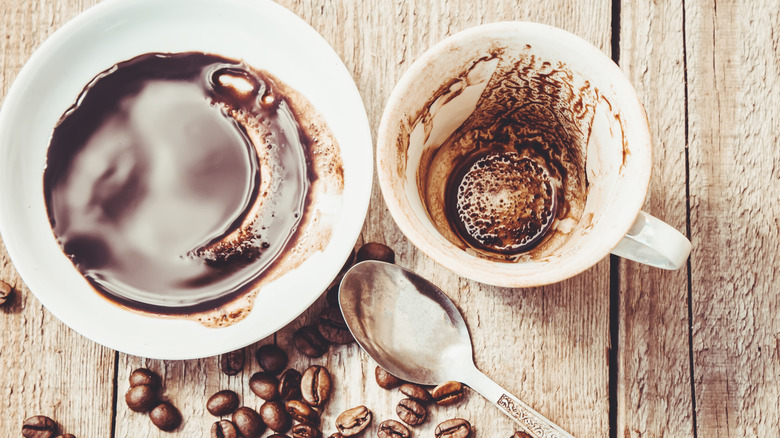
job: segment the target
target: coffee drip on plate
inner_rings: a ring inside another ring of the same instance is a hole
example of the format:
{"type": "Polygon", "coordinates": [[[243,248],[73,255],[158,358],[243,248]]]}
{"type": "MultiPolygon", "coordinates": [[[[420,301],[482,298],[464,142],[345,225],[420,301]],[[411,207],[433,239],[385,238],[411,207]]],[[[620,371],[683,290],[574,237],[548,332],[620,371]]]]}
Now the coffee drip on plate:
{"type": "Polygon", "coordinates": [[[149,53],[118,64],[95,77],[84,89],[76,102],[63,116],[52,135],[44,175],[44,190],[52,229],[67,256],[98,292],[115,302],[139,310],[161,314],[185,314],[212,309],[250,290],[300,238],[301,230],[313,200],[311,185],[319,178],[312,165],[312,154],[318,143],[299,122],[300,118],[284,85],[268,74],[253,69],[244,63],[209,54],[192,52],[173,54],[149,53]]]}

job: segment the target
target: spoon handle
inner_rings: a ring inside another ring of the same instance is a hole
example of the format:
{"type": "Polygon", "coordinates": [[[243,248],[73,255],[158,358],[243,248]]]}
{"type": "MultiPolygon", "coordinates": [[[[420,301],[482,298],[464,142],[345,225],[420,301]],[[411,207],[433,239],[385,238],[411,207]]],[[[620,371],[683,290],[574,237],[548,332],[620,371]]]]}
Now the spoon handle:
{"type": "Polygon", "coordinates": [[[528,434],[535,438],[573,438],[573,436],[515,397],[480,371],[475,368],[463,381],[470,387],[478,392],[494,404],[507,415],[517,422],[528,434]]]}

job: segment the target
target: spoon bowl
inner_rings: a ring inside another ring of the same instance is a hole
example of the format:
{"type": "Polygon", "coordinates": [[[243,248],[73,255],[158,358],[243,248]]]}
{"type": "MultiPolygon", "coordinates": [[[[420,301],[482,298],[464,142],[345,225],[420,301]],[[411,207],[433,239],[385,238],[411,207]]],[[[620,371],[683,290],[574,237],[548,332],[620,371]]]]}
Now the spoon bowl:
{"type": "Polygon", "coordinates": [[[465,321],[456,306],[438,287],[411,271],[392,264],[376,261],[364,261],[353,266],[343,277],[339,292],[339,302],[346,324],[358,343],[379,365],[398,378],[423,385],[434,385],[452,380],[464,383],[495,404],[534,437],[570,437],[572,436],[506,391],[478,370],[473,361],[472,344],[465,321]]]}

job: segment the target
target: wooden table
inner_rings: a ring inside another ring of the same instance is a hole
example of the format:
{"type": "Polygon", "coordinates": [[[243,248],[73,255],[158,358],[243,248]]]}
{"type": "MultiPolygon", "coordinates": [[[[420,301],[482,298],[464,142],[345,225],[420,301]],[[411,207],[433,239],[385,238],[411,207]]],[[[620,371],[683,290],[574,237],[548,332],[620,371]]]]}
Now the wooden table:
{"type": "MultiPolygon", "coordinates": [[[[568,29],[610,53],[633,83],[647,111],[654,140],[654,171],[645,209],[689,235],[694,247],[687,269],[669,273],[612,257],[569,281],[534,289],[501,289],[464,280],[437,265],[411,245],[393,224],[376,185],[361,241],[381,241],[396,249],[399,264],[416,270],[444,288],[463,311],[473,337],[477,367],[577,437],[672,437],[779,436],[780,428],[780,300],[777,293],[780,280],[780,44],[780,4],[776,1],[721,2],[698,0],[645,2],[638,0],[548,1],[282,0],[282,4],[306,20],[330,42],[352,72],[365,102],[374,135],[388,96],[399,77],[424,50],[449,35],[478,24],[503,20],[533,20],[568,29]]],[[[25,287],[0,244],[0,278],[16,287],[16,299],[0,309],[0,436],[19,436],[23,419],[34,414],[47,414],[78,437],[202,437],[215,419],[204,410],[207,397],[225,387],[239,392],[243,404],[257,408],[262,403],[247,387],[249,376],[260,368],[252,361],[238,377],[227,377],[219,371],[216,357],[189,361],[160,361],[125,355],[88,341],[55,319],[25,287]],[[165,394],[183,413],[184,425],[171,435],[156,430],[146,416],[128,411],[123,399],[131,370],[144,365],[164,376],[165,394]]],[[[49,34],[97,0],[0,0],[0,96],[4,96],[23,64],[49,34]]],[[[312,360],[293,354],[292,366],[300,370],[313,363],[326,365],[335,377],[335,396],[323,414],[326,437],[334,431],[333,418],[344,408],[366,403],[377,419],[366,436],[374,436],[378,420],[394,418],[399,394],[379,389],[373,379],[374,364],[355,344],[334,348],[323,358],[312,360]]],[[[477,437],[510,437],[515,425],[472,391],[464,402],[453,407],[433,409],[430,421],[415,430],[415,437],[432,437],[435,424],[455,415],[471,420],[477,437]]],[[[325,304],[323,299],[277,334],[245,349],[249,359],[258,345],[275,342],[292,353],[291,332],[315,317],[325,304]]]]}

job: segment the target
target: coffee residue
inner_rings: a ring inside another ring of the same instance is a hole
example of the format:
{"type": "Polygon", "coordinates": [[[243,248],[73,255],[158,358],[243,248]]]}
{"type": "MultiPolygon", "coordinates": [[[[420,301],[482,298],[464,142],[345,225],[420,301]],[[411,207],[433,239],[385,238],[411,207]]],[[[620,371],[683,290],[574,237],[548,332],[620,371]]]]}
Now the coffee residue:
{"type": "Polygon", "coordinates": [[[255,70],[244,63],[209,54],[190,52],[174,54],[150,53],[122,62],[98,75],[84,89],[76,102],[63,116],[52,134],[44,177],[44,189],[50,221],[56,238],[74,265],[97,291],[115,303],[142,312],[168,316],[192,317],[212,326],[230,325],[248,314],[259,286],[298,266],[309,254],[326,246],[330,233],[314,203],[320,194],[342,193],[343,172],[336,142],[319,114],[299,94],[266,72],[255,70]]]}
{"type": "MultiPolygon", "coordinates": [[[[537,255],[545,255],[564,244],[567,235],[583,214],[588,192],[585,154],[598,95],[594,87],[574,74],[562,63],[554,65],[528,53],[510,59],[499,47],[493,54],[476,61],[471,69],[484,62],[499,60],[472,113],[442,144],[431,151],[423,152],[417,178],[421,197],[435,226],[451,242],[481,257],[498,260],[515,261],[537,255]]],[[[451,99],[442,96],[463,88],[448,84],[440,90],[417,118],[417,123],[423,123],[436,117],[434,106],[451,99]]]]}

